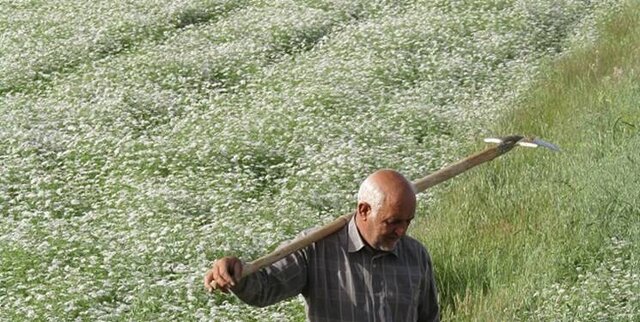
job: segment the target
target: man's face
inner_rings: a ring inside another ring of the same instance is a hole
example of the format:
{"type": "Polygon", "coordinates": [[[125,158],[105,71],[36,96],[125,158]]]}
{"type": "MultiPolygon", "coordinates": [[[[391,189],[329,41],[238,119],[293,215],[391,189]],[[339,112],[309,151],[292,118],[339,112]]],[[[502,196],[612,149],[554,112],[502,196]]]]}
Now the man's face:
{"type": "MultiPolygon", "coordinates": [[[[401,237],[405,235],[411,221],[414,218],[416,205],[415,198],[411,198],[407,197],[397,201],[383,204],[376,214],[369,207],[369,213],[362,217],[363,227],[361,233],[369,245],[376,249],[387,251],[393,250],[401,237]]],[[[360,205],[358,209],[363,209],[360,205]]]]}

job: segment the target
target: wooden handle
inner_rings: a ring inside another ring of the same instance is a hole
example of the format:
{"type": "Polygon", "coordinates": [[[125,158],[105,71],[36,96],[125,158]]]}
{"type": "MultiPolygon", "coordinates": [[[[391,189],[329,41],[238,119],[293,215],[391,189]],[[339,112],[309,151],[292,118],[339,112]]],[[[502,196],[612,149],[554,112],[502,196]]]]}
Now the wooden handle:
{"type": "Polygon", "coordinates": [[[308,234],[297,238],[272,252],[249,263],[243,267],[242,277],[245,277],[255,272],[260,269],[269,265],[283,258],[292,253],[326,237],[338,231],[348,223],[353,215],[353,213],[349,213],[341,216],[329,223],[312,231],[308,234]]]}
{"type": "MultiPolygon", "coordinates": [[[[501,144],[484,150],[437,171],[423,178],[413,182],[417,194],[429,188],[454,177],[478,165],[490,161],[512,149],[521,137],[514,137],[510,140],[506,140],[501,144]]],[[[242,278],[254,273],[260,269],[269,265],[283,258],[292,253],[326,237],[338,231],[346,225],[354,214],[350,213],[339,217],[333,221],[313,231],[309,234],[295,239],[287,244],[266,255],[244,265],[243,268],[242,278]]],[[[215,290],[216,284],[212,281],[211,285],[215,290]]]]}
{"type": "Polygon", "coordinates": [[[500,145],[486,149],[439,170],[423,178],[413,182],[417,193],[422,192],[429,188],[454,177],[480,164],[490,161],[512,149],[515,143],[506,142],[500,145]]]}
{"type": "MultiPolygon", "coordinates": [[[[282,246],[270,253],[251,262],[244,264],[243,266],[241,278],[243,278],[254,273],[260,269],[269,265],[285,257],[290,254],[315,242],[323,239],[331,234],[336,232],[346,225],[354,214],[350,213],[339,217],[333,221],[323,226],[311,231],[308,235],[301,236],[282,246]]],[[[213,280],[210,284],[214,289],[217,289],[217,284],[213,280]]]]}

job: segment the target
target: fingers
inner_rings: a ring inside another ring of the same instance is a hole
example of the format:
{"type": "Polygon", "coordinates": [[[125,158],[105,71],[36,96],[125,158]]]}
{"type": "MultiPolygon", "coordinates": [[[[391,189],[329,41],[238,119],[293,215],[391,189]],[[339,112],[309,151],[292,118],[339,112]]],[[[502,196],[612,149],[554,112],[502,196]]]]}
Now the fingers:
{"type": "Polygon", "coordinates": [[[209,292],[213,292],[214,289],[211,283],[213,280],[213,274],[211,269],[205,273],[204,280],[204,285],[205,289],[209,292]]]}
{"type": "Polygon", "coordinates": [[[231,287],[235,286],[237,282],[241,279],[242,269],[242,264],[240,260],[234,257],[224,257],[214,261],[210,270],[205,275],[204,279],[205,289],[211,292],[217,289],[223,292],[227,293],[231,287]]]}
{"type": "Polygon", "coordinates": [[[216,265],[218,269],[217,270],[219,278],[215,280],[220,285],[224,287],[235,286],[235,282],[233,278],[230,273],[233,269],[232,263],[228,260],[223,258],[223,259],[216,262],[221,264],[220,265],[216,265]]]}
{"type": "Polygon", "coordinates": [[[205,289],[209,292],[212,292],[216,290],[220,290],[224,292],[228,291],[223,287],[222,288],[216,280],[217,279],[219,279],[218,274],[217,272],[218,268],[215,261],[212,265],[212,268],[208,270],[205,274],[204,279],[204,285],[205,289]]]}

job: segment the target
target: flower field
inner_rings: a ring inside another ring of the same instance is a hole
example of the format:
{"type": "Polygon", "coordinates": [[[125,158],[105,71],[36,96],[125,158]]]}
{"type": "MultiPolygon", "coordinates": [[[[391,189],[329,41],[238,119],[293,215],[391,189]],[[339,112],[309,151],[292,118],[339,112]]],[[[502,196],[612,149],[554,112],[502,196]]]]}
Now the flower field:
{"type": "MultiPolygon", "coordinates": [[[[258,257],[305,228],[318,225],[352,209],[358,185],[367,174],[378,168],[396,168],[414,180],[458,158],[459,146],[489,134],[493,122],[530,87],[541,65],[563,55],[568,49],[596,39],[595,22],[618,9],[621,1],[537,0],[406,1],[320,0],[70,1],[0,0],[0,183],[0,320],[202,320],[237,321],[304,320],[301,301],[297,299],[266,308],[250,308],[230,296],[205,294],[201,279],[212,259],[233,253],[246,260],[258,257]]],[[[422,195],[422,209],[432,198],[422,195]]]]}

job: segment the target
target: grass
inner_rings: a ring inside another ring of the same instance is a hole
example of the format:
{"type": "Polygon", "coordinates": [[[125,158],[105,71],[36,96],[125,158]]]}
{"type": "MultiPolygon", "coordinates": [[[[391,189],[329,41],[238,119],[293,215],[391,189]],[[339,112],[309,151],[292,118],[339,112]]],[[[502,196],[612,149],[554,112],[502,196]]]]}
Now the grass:
{"type": "MultiPolygon", "coordinates": [[[[545,319],[547,314],[589,314],[580,300],[600,287],[600,276],[609,276],[628,304],[638,303],[625,276],[636,264],[632,231],[637,208],[635,190],[623,188],[638,180],[625,171],[634,167],[636,112],[609,115],[608,106],[634,106],[633,63],[606,63],[604,46],[597,55],[568,53],[599,38],[595,22],[619,11],[620,1],[360,1],[318,0],[157,2],[95,2],[90,5],[62,0],[46,2],[11,2],[0,14],[0,120],[0,320],[302,320],[304,312],[299,298],[262,309],[245,306],[233,297],[203,293],[201,277],[212,259],[230,253],[246,259],[256,258],[298,232],[351,210],[357,184],[373,169],[391,167],[417,179],[472,149],[467,144],[488,132],[529,132],[557,142],[567,151],[555,155],[539,151],[517,151],[423,197],[428,220],[412,230],[430,246],[435,262],[446,319],[545,319]],[[567,103],[553,102],[559,109],[542,112],[545,90],[566,94],[567,103]],[[581,134],[600,133],[591,140],[577,141],[562,130],[581,134]],[[611,93],[584,86],[602,82],[608,75],[611,93]],[[583,70],[572,56],[590,62],[588,76],[576,79],[583,70]],[[572,102],[588,106],[577,124],[572,102]],[[567,311],[551,309],[569,293],[567,311]],[[612,94],[626,87],[630,96],[612,94]],[[618,155],[604,148],[616,143],[618,155]],[[586,93],[599,93],[593,102],[586,93]]],[[[626,312],[617,296],[610,299],[607,292],[594,292],[602,312],[626,312]]],[[[635,44],[612,19],[609,36],[612,48],[620,38],[627,47],[635,44]]]]}
{"type": "Polygon", "coordinates": [[[559,144],[564,152],[532,151],[522,149],[438,191],[437,201],[425,211],[430,219],[414,230],[428,243],[432,251],[438,276],[444,318],[450,320],[598,320],[629,321],[638,319],[640,286],[638,282],[640,223],[640,207],[637,187],[640,177],[637,156],[640,152],[639,57],[640,39],[639,6],[633,2],[623,12],[603,25],[604,33],[596,44],[577,49],[546,68],[537,83],[493,129],[497,133],[518,133],[538,135],[559,144]]]}

